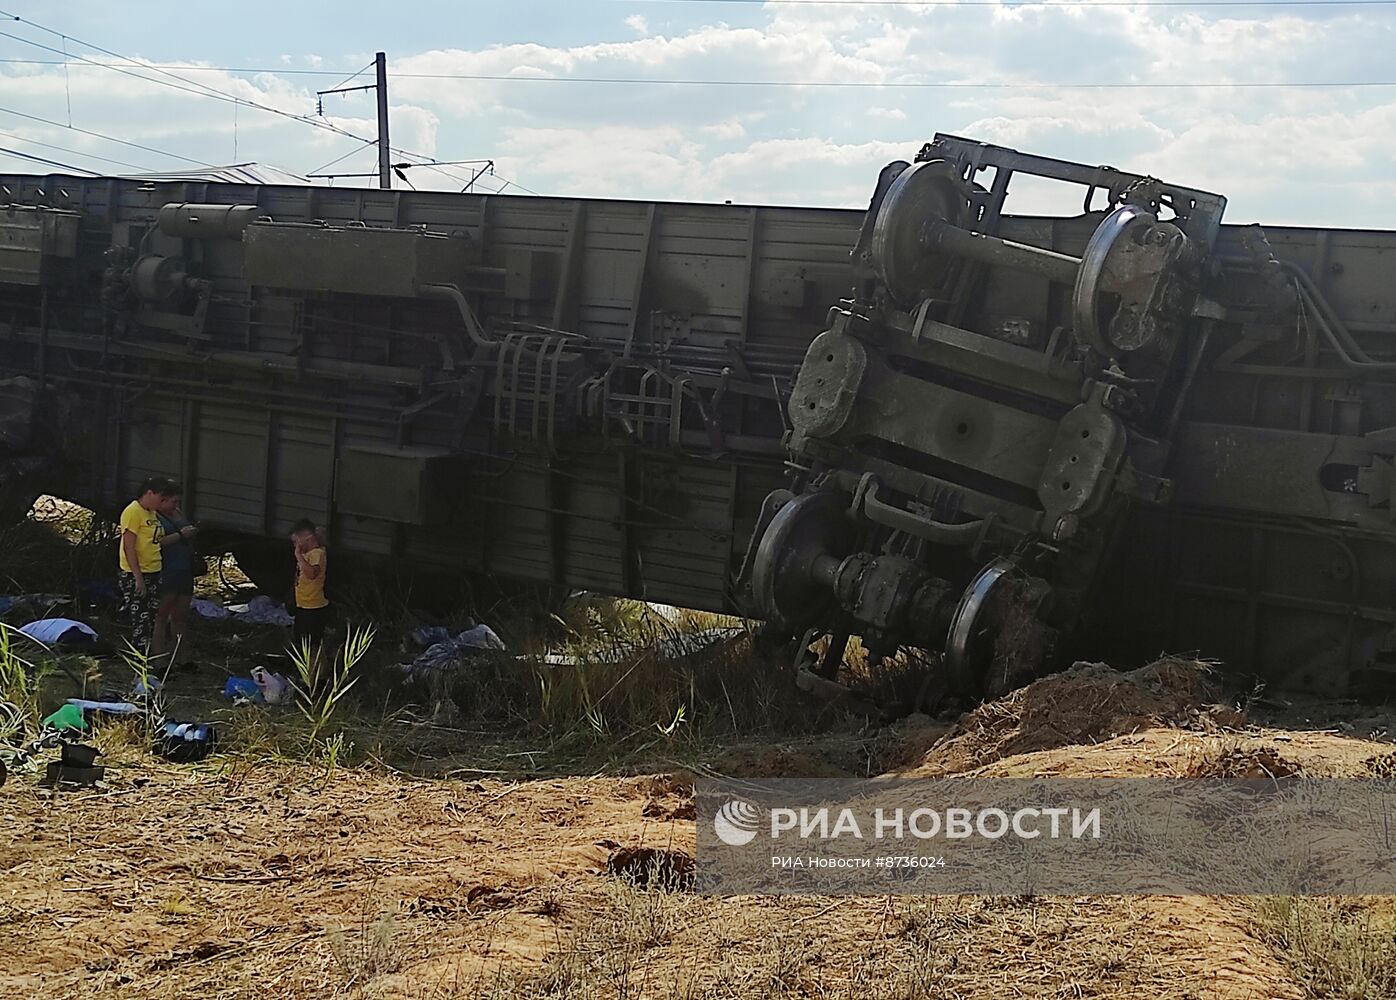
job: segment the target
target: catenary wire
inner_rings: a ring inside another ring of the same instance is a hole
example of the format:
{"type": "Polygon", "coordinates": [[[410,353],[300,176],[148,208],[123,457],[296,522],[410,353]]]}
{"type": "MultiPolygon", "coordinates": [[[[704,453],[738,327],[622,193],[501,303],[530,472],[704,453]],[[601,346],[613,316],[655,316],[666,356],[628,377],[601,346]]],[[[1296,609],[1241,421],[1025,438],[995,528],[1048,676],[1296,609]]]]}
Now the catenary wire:
{"type": "MultiPolygon", "coordinates": [[[[167,71],[158,70],[164,75],[191,86],[187,87],[146,76],[81,56],[75,56],[79,61],[123,73],[148,82],[171,87],[177,90],[253,108],[357,140],[362,143],[377,145],[377,139],[365,137],[311,116],[301,116],[258,102],[238,97],[167,71]]],[[[65,40],[71,40],[119,60],[141,66],[149,65],[93,43],[1,9],[0,15],[65,40]]],[[[5,37],[70,58],[68,52],[6,32],[0,32],[5,37]]],[[[389,146],[389,150],[405,157],[414,157],[427,165],[433,164],[437,158],[410,150],[389,146]]],[[[438,168],[439,172],[457,181],[462,179],[438,168]]],[[[536,193],[516,182],[508,182],[527,192],[536,193]]]]}
{"type": "Polygon", "coordinates": [[[0,154],[5,154],[74,172],[96,176],[101,176],[98,172],[59,161],[54,160],[6,147],[0,145],[0,154]]]}
{"type": "MultiPolygon", "coordinates": [[[[685,86],[854,89],[948,89],[1019,90],[1064,89],[1106,90],[1271,89],[1304,89],[1396,87],[1396,80],[1264,81],[1169,81],[1165,82],[1013,81],[870,81],[780,80],[566,76],[546,77],[500,74],[422,73],[389,71],[389,79],[451,80],[511,83],[575,83],[656,86],[685,86]]],[[[235,74],[335,75],[327,71],[245,67],[179,66],[174,68],[195,72],[217,72],[235,74]]],[[[63,65],[59,60],[0,59],[0,63],[19,63],[29,65],[63,65]]],[[[95,67],[118,69],[118,64],[84,59],[95,67]]],[[[125,63],[131,67],[166,68],[157,64],[125,63]]],[[[312,120],[276,111],[294,119],[314,124],[312,120]]],[[[359,141],[372,144],[377,140],[354,135],[359,141]]],[[[255,107],[265,107],[239,98],[228,97],[255,107]]]]}
{"type": "Polygon", "coordinates": [[[168,157],[181,160],[198,166],[213,167],[213,164],[132,141],[122,139],[103,133],[79,127],[6,107],[0,106],[0,113],[7,114],[50,126],[69,130],[82,134],[168,157]]]}
{"type": "Polygon", "coordinates": [[[118,165],[144,172],[150,172],[150,168],[137,164],[42,141],[17,133],[0,128],[0,134],[33,145],[43,147],[89,159],[118,165]]]}

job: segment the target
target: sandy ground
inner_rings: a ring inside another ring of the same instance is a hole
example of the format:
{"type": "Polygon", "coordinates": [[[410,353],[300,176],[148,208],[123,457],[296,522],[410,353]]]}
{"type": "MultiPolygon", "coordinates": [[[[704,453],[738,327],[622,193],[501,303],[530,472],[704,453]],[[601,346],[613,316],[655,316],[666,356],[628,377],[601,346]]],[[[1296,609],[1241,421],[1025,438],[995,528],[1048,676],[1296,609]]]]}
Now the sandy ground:
{"type": "MultiPolygon", "coordinates": [[[[162,763],[114,738],[107,739],[110,780],[97,789],[53,792],[22,776],[0,790],[0,998],[513,997],[1094,997],[1295,998],[1314,995],[1257,930],[1252,900],[1200,897],[726,899],[635,888],[606,874],[607,859],[618,847],[645,846],[693,851],[691,782],[682,774],[510,781],[412,778],[377,767],[324,769],[232,754],[185,766],[162,763]]],[[[1115,674],[1055,678],[956,720],[913,718],[873,736],[730,748],[712,759],[726,773],[850,774],[864,772],[1187,776],[1260,762],[1313,774],[1365,774],[1392,758],[1388,716],[1353,706],[1307,721],[1302,706],[1257,722],[1207,709],[1204,694],[1155,675],[1117,692],[1115,674]]]]}

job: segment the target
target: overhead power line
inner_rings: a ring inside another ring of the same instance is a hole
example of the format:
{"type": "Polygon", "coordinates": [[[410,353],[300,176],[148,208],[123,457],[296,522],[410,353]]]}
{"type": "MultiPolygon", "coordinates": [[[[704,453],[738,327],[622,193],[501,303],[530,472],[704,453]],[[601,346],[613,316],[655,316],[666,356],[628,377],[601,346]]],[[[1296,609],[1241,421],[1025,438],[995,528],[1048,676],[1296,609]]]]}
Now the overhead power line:
{"type": "Polygon", "coordinates": [[[417,74],[418,78],[451,79],[519,83],[574,83],[654,86],[863,89],[957,89],[971,90],[1116,89],[1138,90],[1161,89],[1225,89],[1391,87],[1396,85],[1395,81],[1249,81],[1137,82],[1063,82],[895,81],[747,80],[679,78],[587,77],[532,77],[479,74],[417,74]]]}
{"type": "Polygon", "coordinates": [[[139,143],[122,139],[103,133],[79,127],[6,107],[0,107],[0,113],[7,114],[57,128],[65,129],[78,133],[179,160],[199,166],[212,167],[213,164],[139,143]]]}
{"type": "Polygon", "coordinates": [[[0,145],[0,153],[36,162],[73,172],[96,176],[101,176],[98,172],[89,169],[42,157],[6,147],[0,145]]]}
{"type": "MultiPolygon", "coordinates": [[[[298,115],[254,101],[228,94],[215,88],[189,80],[164,70],[159,70],[163,75],[187,84],[187,86],[135,72],[120,65],[108,63],[73,54],[70,59],[178,91],[224,102],[256,109],[364,142],[376,141],[359,135],[325,121],[319,121],[311,117],[298,115]]],[[[54,52],[62,51],[50,46],[6,32],[0,31],[0,35],[43,50],[54,52]]],[[[73,40],[102,52],[130,62],[124,57],[75,38],[73,40]]],[[[156,68],[147,65],[136,63],[143,68],[156,68]]]]}
{"type": "Polygon", "coordinates": [[[150,172],[150,168],[127,161],[120,160],[34,139],[8,130],[0,129],[0,134],[26,143],[89,159],[131,168],[138,171],[150,172]]]}
{"type": "MultiPolygon", "coordinates": [[[[365,144],[377,145],[377,140],[359,135],[323,120],[306,115],[299,115],[211,87],[152,64],[142,62],[96,44],[1,9],[0,15],[61,39],[66,48],[58,49],[6,32],[0,34],[29,45],[64,57],[65,64],[70,59],[123,73],[145,81],[201,96],[255,109],[340,135],[365,144]],[[124,64],[153,70],[179,83],[175,83],[137,73],[120,66],[81,56],[71,56],[66,50],[67,41],[72,41],[120,61],[124,64]]],[[[459,182],[460,177],[434,165],[440,162],[434,157],[411,150],[389,147],[391,151],[405,157],[410,157],[459,182]]],[[[524,191],[536,193],[520,184],[500,178],[524,191]]],[[[176,67],[187,72],[188,67],[176,67]]]]}
{"type": "MultiPolygon", "coordinates": [[[[1179,90],[1194,89],[1286,89],[1380,88],[1396,86],[1396,80],[1336,81],[1178,81],[1152,82],[948,81],[777,80],[571,76],[525,76],[500,74],[389,72],[390,79],[452,80],[534,84],[594,84],[660,86],[853,89],[959,89],[1008,90],[1075,89],[1179,90]]],[[[294,70],[242,67],[178,66],[173,68],[192,71],[257,74],[293,73],[330,76],[338,75],[338,71],[294,70]]],[[[18,63],[38,65],[63,65],[59,60],[0,59],[0,63],[18,63]]],[[[370,145],[376,144],[374,139],[347,133],[341,133],[370,145]]],[[[98,67],[116,69],[116,64],[87,60],[98,67]]],[[[394,148],[396,152],[428,159],[425,155],[394,148]]],[[[313,120],[278,112],[309,124],[316,124],[313,120]]],[[[130,63],[134,66],[158,68],[155,64],[130,63]]],[[[1396,3],[1396,0],[1380,0],[1384,3],[1396,3]]]]}
{"type": "Polygon", "coordinates": [[[730,5],[856,7],[999,7],[1007,9],[1024,7],[1158,7],[1205,8],[1256,7],[1337,7],[1390,5],[1394,0],[1141,0],[1137,3],[1126,0],[1089,0],[1085,3],[1068,0],[619,0],[619,2],[677,5],[730,5]]]}

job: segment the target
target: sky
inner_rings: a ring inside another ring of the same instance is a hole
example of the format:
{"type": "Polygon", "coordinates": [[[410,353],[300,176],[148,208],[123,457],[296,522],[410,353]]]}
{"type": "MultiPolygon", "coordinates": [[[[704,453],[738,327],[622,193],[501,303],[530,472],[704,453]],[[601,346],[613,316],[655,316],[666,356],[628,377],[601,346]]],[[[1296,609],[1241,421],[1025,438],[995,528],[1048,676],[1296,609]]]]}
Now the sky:
{"type": "MultiPolygon", "coordinates": [[[[1145,173],[1228,196],[1227,221],[1396,229],[1396,0],[1251,4],[1059,0],[1019,5],[977,0],[933,4],[716,0],[399,0],[395,2],[185,4],[181,13],[155,0],[69,0],[64,4],[0,1],[0,171],[46,173],[57,169],[16,153],[115,174],[256,161],[297,173],[374,171],[377,152],[354,137],[376,135],[372,90],[318,97],[387,52],[391,142],[396,162],[436,159],[451,165],[403,170],[417,188],[460,190],[480,166],[454,161],[493,160],[474,189],[548,195],[864,207],[882,164],[911,157],[935,132],[947,132],[1037,153],[1145,173]]],[[[1040,184],[1010,190],[1009,211],[1069,215],[1079,210],[1080,192],[1040,184]]],[[[341,177],[336,185],[367,185],[374,179],[341,177]]],[[[371,71],[346,85],[372,83],[371,71]]]]}

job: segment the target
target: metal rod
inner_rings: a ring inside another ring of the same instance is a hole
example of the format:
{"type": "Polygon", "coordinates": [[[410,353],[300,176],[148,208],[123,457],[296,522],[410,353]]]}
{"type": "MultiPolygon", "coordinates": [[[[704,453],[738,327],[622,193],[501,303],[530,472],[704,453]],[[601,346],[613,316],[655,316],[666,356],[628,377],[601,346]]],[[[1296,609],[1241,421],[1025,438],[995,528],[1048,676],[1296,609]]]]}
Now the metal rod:
{"type": "Polygon", "coordinates": [[[386,62],[385,52],[378,52],[375,56],[377,114],[378,122],[379,185],[381,189],[391,189],[391,173],[386,62]]]}
{"type": "Polygon", "coordinates": [[[1074,285],[1081,263],[1080,259],[1048,250],[973,232],[938,221],[927,232],[925,241],[928,248],[944,251],[953,255],[1011,268],[1041,276],[1059,284],[1074,285]]]}

